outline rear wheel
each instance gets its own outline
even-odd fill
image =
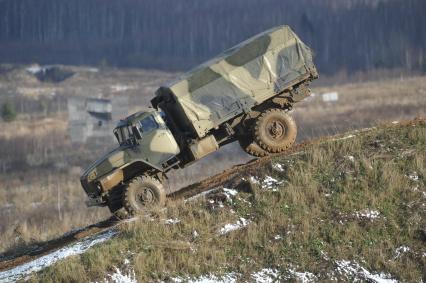
[[[166,194],[162,184],[155,178],[148,176],[139,176],[132,179],[128,185],[124,189],[123,201],[123,205],[127,212],[131,215],[139,214],[145,212],[147,208],[155,206],[164,206],[166,198]]]
[[[274,108],[276,109],[270,109],[261,114],[257,119],[254,129],[254,138],[256,142],[261,148],[270,153],[282,152],[294,144],[297,134],[297,127],[295,122],[291,116],[290,116],[283,110]]]

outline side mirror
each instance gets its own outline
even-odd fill
[[[136,126],[132,126],[132,129],[133,133],[137,139],[142,139],[142,136],[139,130]]]

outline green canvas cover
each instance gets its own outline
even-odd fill
[[[200,138],[205,136],[210,130],[217,127],[222,123],[281,92],[290,86],[317,75],[312,59],[312,54],[310,50],[288,26],[279,26],[257,35],[228,50],[211,60],[182,75],[176,80],[169,83],[157,90],[156,94],[158,98],[168,95],[174,96],[178,109],[173,110],[176,119],[183,119],[185,115],[187,119],[186,124],[192,126]]]

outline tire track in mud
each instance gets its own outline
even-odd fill
[[[113,218],[111,218],[104,221],[71,231],[58,238],[45,242],[32,245],[21,249],[17,251],[12,251],[4,253],[0,255],[0,275],[4,271],[33,260],[59,249],[74,243],[80,240],[112,228],[118,225],[121,222]]]
[[[95,244],[111,238],[119,233],[117,228],[122,224],[135,219],[125,220],[119,220],[112,216],[111,218],[89,226],[68,232],[59,238],[48,241],[17,250],[0,254],[0,282],[7,282],[19,280],[24,278],[33,272],[38,271],[48,266],[42,263],[40,268],[32,268],[31,263],[53,254],[55,261],[64,258],[59,255],[55,259],[55,253],[60,254],[64,249],[68,247],[72,249],[75,245],[76,254],[80,254]],[[358,133],[364,133],[377,128],[373,127],[327,137],[323,137],[300,143],[283,152],[252,160],[245,164],[237,165],[230,169],[201,181],[188,186],[167,196],[171,201],[179,199],[188,199],[201,194],[214,188],[224,184],[238,184],[241,180],[241,175],[255,174],[258,167],[271,162],[271,159],[277,156],[290,156],[304,151],[307,147],[325,142],[343,140],[355,137]],[[406,121],[381,125],[381,127],[390,127],[413,126],[423,123],[426,123],[426,119],[419,118],[411,121]],[[14,271],[18,273],[14,275]]]
[[[16,266],[0,273],[0,282],[14,282],[20,280],[26,280],[32,273],[37,272],[55,263],[56,262],[69,256],[81,254],[85,252],[94,245],[101,243],[113,237],[119,233],[119,231],[112,229],[108,229],[84,238],[82,240],[55,250],[50,252],[31,261],[16,265]]]

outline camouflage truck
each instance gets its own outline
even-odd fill
[[[310,95],[308,84],[319,76],[313,61],[311,51],[288,26],[280,26],[254,36],[159,88],[151,102],[153,107],[150,111],[138,112],[119,122],[114,132],[120,146],[104,156],[88,168],[81,177],[81,183],[89,198],[88,205],[108,206],[112,213],[123,211],[132,214],[142,212],[150,205],[164,204],[166,197],[163,183],[169,170],[182,168],[216,151],[224,145],[238,141],[244,150],[255,157],[283,151],[295,142],[297,131],[295,121],[287,114],[294,104]]]

